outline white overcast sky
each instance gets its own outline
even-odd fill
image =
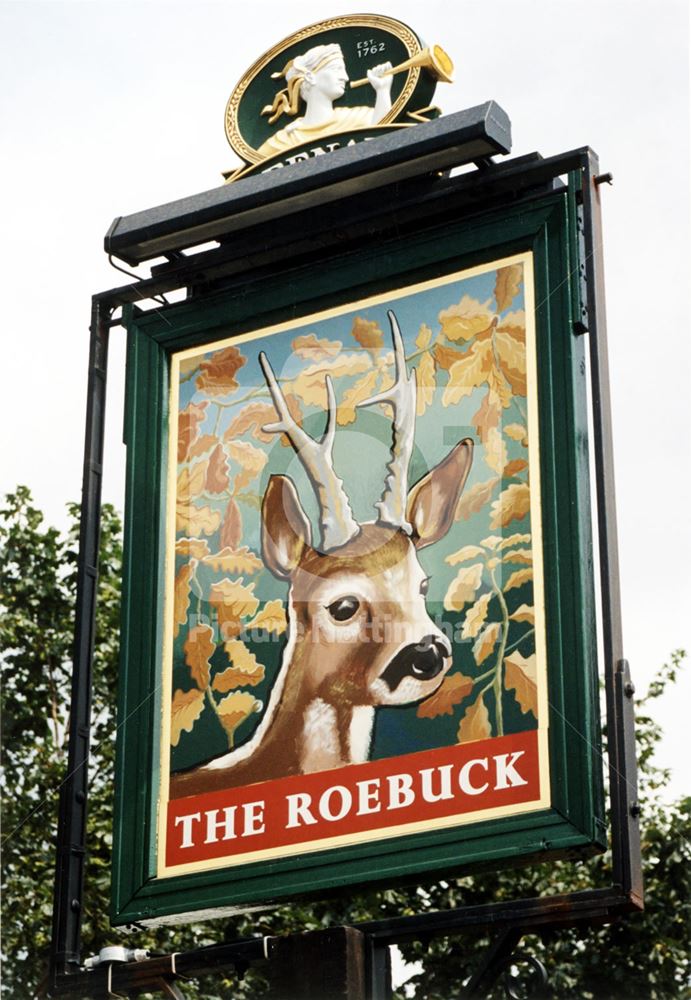
[[[689,313],[689,33],[687,4],[681,0],[477,0],[380,3],[371,7],[343,0],[332,7],[312,2],[77,2],[0,2],[2,142],[2,454],[0,490],[26,482],[51,523],[65,524],[64,504],[80,496],[90,294],[127,281],[109,266],[101,242],[113,218],[215,187],[235,159],[223,132],[224,106],[235,83],[256,56],[300,27],[334,15],[367,11],[391,15],[411,25],[427,42],[442,44],[457,64],[456,84],[437,88],[437,100],[447,114],[494,98],[512,118],[515,155],[538,150],[545,156],[588,144],[600,155],[602,170],[614,173],[614,187],[604,189],[605,256],[626,653],[640,691],[675,646],[690,647],[691,381]],[[122,510],[124,457],[121,439],[124,333],[113,333],[104,495]],[[691,680],[688,676],[660,708],[666,734],[663,762],[675,765],[674,792],[689,791],[688,708],[691,701]]]

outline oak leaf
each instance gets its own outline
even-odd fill
[[[186,503],[192,500],[204,491],[205,482],[209,461],[208,459],[196,463],[190,466],[186,465],[181,469],[177,479],[177,488],[176,495],[178,503]]]
[[[494,363],[494,355],[492,355],[492,363],[488,369],[486,379],[491,392],[502,408],[506,409],[511,405],[513,398],[512,388],[503,371],[498,368]]]
[[[486,626],[479,634],[473,646],[473,654],[477,665],[479,666],[484,662],[494,649],[500,633],[500,623],[494,622]]]
[[[416,376],[417,380],[417,392],[416,415],[421,417],[428,406],[433,404],[436,385],[435,360],[431,353],[425,352],[421,357],[419,363]]]
[[[273,405],[269,403],[255,402],[244,407],[231,421],[224,433],[223,437],[225,441],[232,441],[250,431],[254,438],[268,444],[274,440],[275,435],[263,431],[261,426],[276,421],[277,415]]]
[[[496,330],[494,339],[495,347],[504,374],[510,383],[514,393],[522,396],[526,396],[526,368],[525,343],[516,339],[512,332],[500,327]]]
[[[229,480],[227,466],[227,457],[220,442],[213,451],[210,457],[205,479],[205,490],[213,494],[217,494],[226,491],[229,485]]]
[[[515,459],[505,465],[502,474],[504,478],[510,478],[518,474],[523,471],[528,467],[528,463],[522,459]]]
[[[263,498],[259,493],[249,491],[236,494],[235,500],[244,504],[256,510],[261,510]]]
[[[341,403],[337,409],[337,422],[341,427],[353,423],[356,418],[356,409],[359,404],[373,394],[379,375],[377,368],[367,372],[352,385],[345,393]]]
[[[187,407],[179,412],[178,419],[178,435],[177,454],[178,462],[184,461],[188,456],[189,449],[198,432],[199,424],[203,421],[208,401],[197,403],[189,403]]]
[[[376,321],[370,321],[358,316],[354,319],[351,333],[354,339],[364,348],[369,351],[376,351],[383,347],[384,339],[383,333],[379,325]]]
[[[471,515],[478,512],[489,502],[496,487],[501,480],[497,477],[484,482],[475,484],[469,489],[464,492],[456,508],[455,517],[456,520],[465,520],[469,519]]]
[[[470,420],[473,425],[483,444],[487,441],[488,433],[493,429],[498,427],[501,409],[501,403],[493,392],[489,389],[483,398],[479,408]]]
[[[264,564],[246,545],[236,550],[230,547],[225,547],[220,551],[202,559],[203,563],[210,566],[214,571],[235,574],[245,574],[250,575],[262,569]]]
[[[435,718],[442,715],[452,715],[454,706],[461,703],[466,696],[473,690],[473,680],[459,673],[454,673],[446,676],[435,693],[428,697],[419,705],[416,713],[418,718]]]
[[[189,630],[183,649],[186,663],[190,669],[191,676],[198,688],[203,691],[208,687],[210,676],[210,666],[209,661],[214,652],[216,647],[213,641],[213,629],[208,625],[198,625]]]
[[[266,602],[262,610],[245,626],[246,632],[255,629],[260,629],[276,635],[281,635],[287,630],[287,620],[284,606],[281,599],[273,599]]]
[[[216,610],[219,627],[224,640],[239,635],[243,627],[242,619],[254,616],[260,603],[253,593],[254,584],[245,585],[242,579],[235,581],[225,578],[219,582],[213,584],[210,591],[209,602]]]
[[[440,312],[438,318],[442,328],[443,336],[452,341],[469,340],[490,327],[494,318],[494,312],[489,308],[490,300],[482,303],[468,295],[464,295],[460,302]]]
[[[516,651],[504,658],[505,670],[504,684],[507,689],[515,691],[516,698],[524,715],[530,712],[537,718],[538,714],[537,705],[537,663],[535,653],[526,658]]]
[[[231,662],[231,666],[215,676],[212,685],[213,689],[221,693],[225,693],[239,687],[247,686],[254,687],[263,681],[265,674],[265,669],[257,660],[255,656],[240,639],[234,639],[226,642],[224,648]]]
[[[187,457],[187,461],[205,454],[218,444],[218,438],[213,434],[203,434],[193,442],[188,452]]]
[[[513,483],[503,490],[498,499],[492,503],[491,510],[490,526],[495,529],[507,525],[514,519],[523,519],[530,510],[530,491],[528,485],[524,483]]]
[[[452,566],[465,561],[484,555],[482,548],[476,545],[471,544],[463,547],[459,550],[445,557],[445,562]]]
[[[502,436],[496,428],[491,428],[488,432],[485,447],[485,460],[488,466],[495,472],[500,475],[504,469],[508,457],[506,445]]]
[[[461,635],[461,639],[467,639],[476,638],[479,631],[486,619],[489,605],[492,595],[491,593],[485,593],[479,598],[466,614]]]
[[[468,567],[461,568],[448,588],[444,600],[444,608],[448,611],[460,611],[465,604],[475,600],[475,594],[481,583],[483,568],[481,562]]]
[[[517,549],[506,552],[502,558],[507,562],[514,562],[523,563],[528,565],[532,565],[533,559],[532,554],[532,550],[528,549],[518,550],[520,549]]]
[[[457,737],[459,743],[471,742],[491,737],[491,730],[488,711],[484,703],[482,692],[473,704],[466,710],[459,727]]]
[[[438,367],[443,370],[448,371],[454,363],[462,360],[466,353],[454,348],[452,348],[436,343],[432,349],[435,360]]]
[[[425,350],[430,344],[432,336],[432,330],[427,324],[422,323],[415,341],[415,345],[418,350]]]
[[[204,708],[204,693],[194,688],[187,692],[177,689],[174,694],[171,707],[171,746],[178,746],[183,731],[190,733]]]
[[[262,703],[247,692],[241,691],[233,691],[218,703],[217,708],[219,719],[227,735],[229,747],[233,746],[235,733],[240,724],[256,712],[261,711]]]
[[[242,538],[243,530],[241,512],[235,500],[231,498],[228,502],[222,524],[220,535],[220,545],[222,550],[226,548],[237,549]]]
[[[194,538],[186,538],[184,537],[177,540],[175,546],[176,553],[180,555],[186,555],[196,559],[202,559],[209,554],[209,547],[206,540]]]
[[[343,344],[339,341],[332,341],[325,338],[320,339],[313,333],[296,337],[292,342],[292,350],[299,357],[312,361],[320,361],[329,358],[334,358],[340,351]]]
[[[531,541],[531,537],[530,533],[515,533],[503,539],[502,539],[499,545],[499,550],[503,550],[510,547],[523,544],[527,544]]]
[[[504,592],[521,586],[533,579],[533,572],[532,568],[527,568],[525,569],[515,571],[509,578],[503,588]]]
[[[534,625],[535,620],[534,607],[523,604],[518,607],[509,617],[512,620],[519,622],[527,622]]]
[[[523,278],[523,265],[519,263],[511,265],[498,269],[496,273],[495,292],[495,299],[498,312],[503,312],[511,303],[519,291]]]
[[[200,507],[192,503],[176,505],[176,531],[190,537],[202,534],[211,535],[217,530],[221,521],[221,514],[208,506]]]
[[[474,343],[457,362],[452,364],[449,370],[449,378],[442,397],[443,406],[455,405],[463,398],[471,394],[474,388],[478,387],[488,379],[488,375],[492,366],[492,350],[490,342]]]
[[[231,458],[244,469],[251,471],[255,475],[262,470],[267,461],[267,456],[265,451],[246,441],[230,441],[228,445],[228,450]]]
[[[505,434],[512,439],[518,441],[522,441],[527,435],[526,429],[523,425],[516,423],[506,425],[503,429]]]
[[[180,627],[186,625],[187,621],[187,616],[190,600],[190,581],[195,569],[194,564],[188,563],[181,567],[175,578],[174,587],[174,608],[173,612],[174,630],[174,636],[178,635]]]
[[[209,359],[202,361],[199,367],[200,371],[195,383],[198,391],[214,396],[223,396],[236,390],[239,384],[235,377],[240,368],[244,366],[247,360],[236,346],[232,345],[218,351],[214,352]]]
[[[361,374],[368,370],[371,366],[371,361],[369,357],[355,354],[344,354],[336,358],[313,364],[304,369],[290,384],[290,392],[297,396],[307,405],[313,405],[321,409],[327,409],[326,375],[330,375],[333,379]]]
[[[523,309],[507,313],[498,321],[497,329],[509,332],[517,341],[525,342],[525,328],[526,324],[525,317],[525,313]]]
[[[492,535],[487,537],[481,541],[481,545],[485,548],[493,551],[499,547],[500,549],[501,547],[502,540],[501,536]]]
[[[268,457],[265,451],[246,441],[230,441],[227,446],[229,454],[232,460],[241,466],[241,471],[235,475],[233,485],[233,492],[238,493],[252,482],[260,473],[268,461]]]

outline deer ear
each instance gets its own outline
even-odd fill
[[[311,544],[311,530],[309,522],[302,508],[294,485],[291,479],[282,475],[271,475],[262,501],[262,552],[265,563],[274,575],[287,580],[298,564],[304,548]]]
[[[453,522],[455,511],[472,463],[473,451],[473,441],[469,437],[459,442],[447,456],[434,468],[415,484],[409,494],[407,509],[407,518],[413,527],[413,540],[417,549],[437,542],[446,534]]]

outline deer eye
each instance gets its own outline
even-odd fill
[[[328,606],[328,610],[333,619],[339,622],[343,622],[352,618],[359,609],[360,603],[356,597],[352,596],[346,596],[335,601]]]
[[[430,582],[430,578],[428,577],[423,580],[420,585],[420,594],[424,596],[428,594]]]

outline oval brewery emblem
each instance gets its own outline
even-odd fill
[[[223,174],[228,181],[258,170],[274,169],[432,118],[440,111],[431,105],[437,81],[452,82],[453,63],[439,45],[426,48],[411,28],[392,18],[376,15],[352,15],[322,21],[292,34],[260,57],[247,71],[233,91],[226,106],[225,129],[229,143],[247,166]]]

